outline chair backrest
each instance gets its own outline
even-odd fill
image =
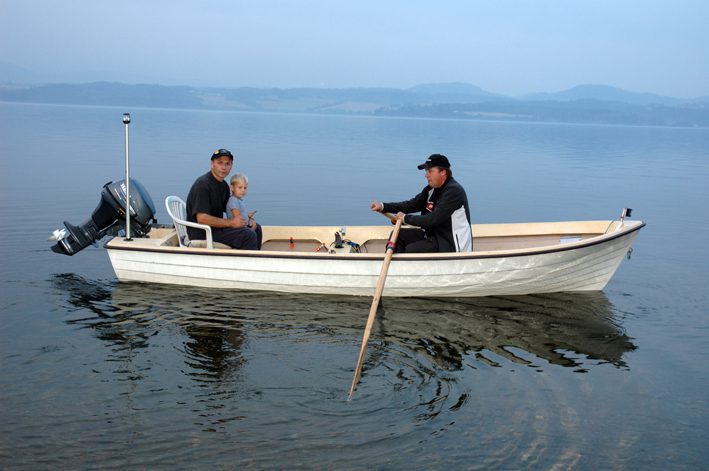
[[[186,220],[186,204],[182,199],[177,196],[168,196],[165,201],[166,207],[168,214],[172,219],[177,232],[179,245],[182,246],[189,246],[189,239],[187,235],[187,227],[184,223]]]
[[[185,247],[206,247],[210,249],[216,247],[213,241],[211,227],[207,225],[186,221],[186,204],[182,199],[176,196],[168,196],[165,201],[166,208],[172,220],[177,232],[179,245]],[[205,240],[197,240],[192,243],[187,234],[187,226],[205,231]],[[228,246],[216,243],[219,248],[229,248]]]
[[[180,197],[176,196],[168,196],[165,201],[166,205],[166,209],[171,217],[176,218],[183,220],[186,220],[186,204]]]

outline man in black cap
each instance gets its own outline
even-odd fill
[[[211,167],[210,171],[196,179],[189,192],[186,203],[187,219],[188,221],[211,226],[213,241],[222,243],[236,249],[257,250],[256,233],[246,228],[247,222],[244,217],[225,219],[224,214],[230,194],[229,184],[225,180],[231,171],[233,164],[233,155],[227,149],[218,149],[211,155]],[[205,240],[206,236],[205,231],[197,228],[188,227],[187,230],[190,241]]]
[[[418,195],[407,201],[392,203],[371,202],[371,209],[375,211],[397,213],[396,217],[408,225],[417,226],[416,228],[402,228],[396,243],[396,252],[401,253],[451,252],[466,252],[473,251],[472,234],[468,202],[465,190],[453,177],[449,162],[446,156],[439,154],[432,154],[418,169],[425,169],[425,174],[428,184]],[[420,215],[408,214],[420,211]]]

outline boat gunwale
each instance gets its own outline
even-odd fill
[[[547,246],[519,249],[472,252],[464,252],[408,254],[395,254],[394,259],[407,262],[420,261],[450,261],[501,258],[508,258],[550,254],[576,250],[601,244],[620,238],[638,231],[647,225],[642,221],[631,221],[636,224],[626,226],[611,233],[606,233],[579,241]],[[382,260],[386,254],[349,253],[345,254],[335,254],[316,252],[297,252],[215,249],[163,246],[134,246],[110,245],[115,237],[104,243],[105,250],[111,250],[173,254],[226,257],[247,257],[251,258],[327,260],[366,261]]]

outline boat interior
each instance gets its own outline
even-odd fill
[[[488,224],[472,224],[474,252],[486,252],[520,250],[552,246],[583,241],[617,231],[637,222],[623,223],[618,220]],[[335,254],[354,253],[384,253],[386,245],[393,227],[389,225],[377,226],[263,226],[263,236],[262,251]],[[147,239],[143,239],[143,243],[151,246],[174,247],[180,246],[176,229],[171,226],[156,226],[149,233]]]

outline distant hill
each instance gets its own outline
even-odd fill
[[[136,106],[182,108],[202,107],[202,101],[196,93],[189,87],[172,87],[157,85],[127,85],[119,83],[97,82],[86,84],[63,84],[41,85],[22,88],[0,86],[0,100],[39,103],[115,106]]]
[[[685,100],[623,90],[601,85],[584,85],[556,93],[533,94],[522,98],[514,98],[488,92],[473,85],[461,83],[422,84],[408,89],[384,88],[346,88],[336,89],[314,88],[199,88],[184,86],[136,85],[108,82],[95,82],[82,84],[19,85],[14,83],[0,84],[0,101],[17,102],[109,106],[231,110],[238,111],[319,113],[491,120],[559,122],[675,126],[709,127],[709,97]]]
[[[56,84],[19,87],[14,84],[0,85],[0,100],[8,101],[97,105],[109,105],[207,109],[227,109],[247,111],[277,111],[355,113],[369,113],[382,108],[454,102],[473,103],[501,97],[471,85],[459,84],[435,84],[418,86],[407,90],[391,88],[347,88],[339,89],[317,88],[294,88],[290,89],[245,87],[229,89],[225,88],[196,88],[183,86],[131,85],[109,82],[96,82],[85,84]]]
[[[627,91],[619,88],[603,85],[595,85],[587,84],[577,86],[563,91],[552,93],[539,93],[524,95],[523,99],[538,101],[542,100],[546,101],[550,100],[559,101],[586,100],[596,100],[645,105],[659,104],[668,105],[682,104],[685,100],[657,95],[649,93],[642,93]]]
[[[544,101],[512,100],[471,103],[419,105],[377,110],[376,114],[386,116],[431,117],[454,119],[471,119],[505,121],[544,122],[654,126],[709,127],[709,104],[698,103],[679,106],[657,105],[637,105],[612,101],[587,99],[568,101],[550,100]]]
[[[439,103],[443,102],[454,103],[472,103],[497,99],[506,99],[503,95],[491,93],[471,84],[455,82],[451,83],[441,83],[423,84],[412,87],[406,90],[421,97],[428,97],[433,102]]]

